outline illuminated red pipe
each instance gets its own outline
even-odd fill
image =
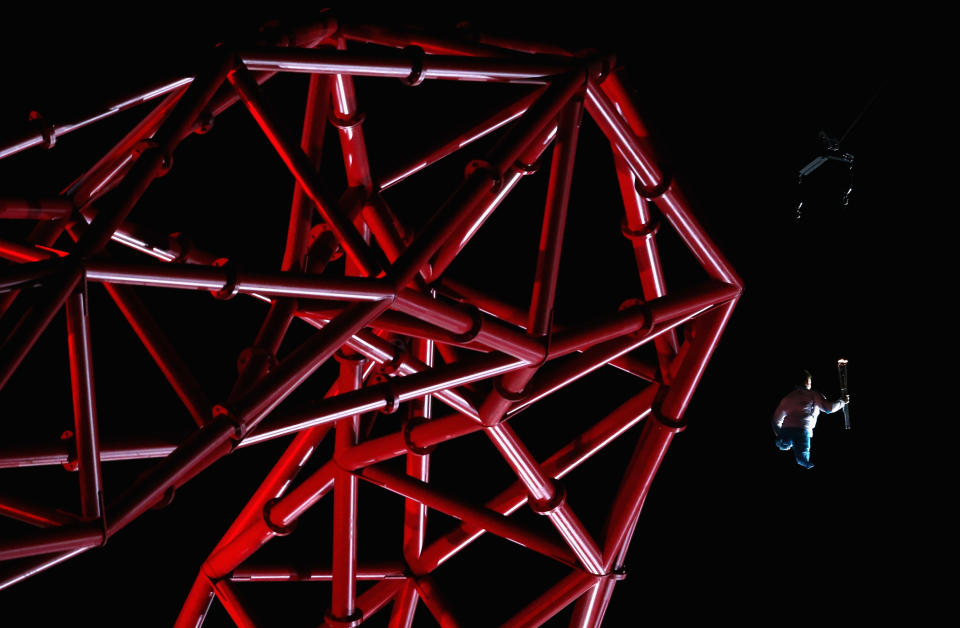
[[[337,205],[324,189],[310,161],[299,147],[284,137],[279,127],[269,113],[259,93],[259,89],[248,71],[242,68],[235,68],[228,76],[231,83],[237,91],[249,111],[306,194],[311,199],[350,257],[368,276],[376,276],[379,271],[379,265],[361,235],[350,221],[342,215]]]
[[[132,289],[105,283],[105,288],[162,372],[174,391],[185,406],[197,425],[201,426],[209,420],[212,404],[178,353],[170,343],[166,336],[149,311]]]
[[[693,393],[715,348],[719,342],[723,330],[738,300],[733,299],[697,323],[697,336],[692,343],[690,350],[680,366],[669,391],[662,402],[661,409],[663,416],[673,420],[679,420],[688,406]]]
[[[566,546],[557,543],[488,509],[468,503],[456,496],[448,494],[420,481],[375,466],[371,466],[355,472],[363,479],[403,496],[417,501],[457,518],[481,527],[490,532],[519,544],[527,548],[569,565],[576,565],[576,558]]]
[[[328,566],[294,566],[265,565],[261,566],[241,566],[230,572],[229,579],[235,582],[277,582],[295,581],[328,582],[333,580],[332,568]],[[402,563],[358,563],[356,569],[355,576],[358,581],[379,580],[406,580],[405,570]]]
[[[332,76],[332,87],[331,91],[335,120],[334,124],[339,131],[347,179],[347,185],[351,187],[360,187],[368,191],[372,190],[373,184],[362,125],[362,118],[358,118],[356,96],[352,77],[348,74],[340,73]],[[346,51],[346,42],[342,39],[337,40],[337,50]]]
[[[572,572],[504,623],[500,628],[534,628],[543,624],[580,596],[600,579],[597,576],[580,572]]]
[[[400,167],[378,180],[377,187],[381,190],[385,190],[428,166],[433,164],[493,132],[523,115],[532,103],[542,94],[543,88],[539,88],[526,96],[509,105],[486,120],[457,135],[440,146],[415,159],[411,160],[408,165]],[[534,163],[538,156],[526,163]]]
[[[0,390],[6,385],[10,378],[68,297],[75,289],[82,277],[82,273],[78,267],[66,271],[62,276],[55,277],[47,288],[36,294],[37,302],[28,308],[0,348]]]
[[[414,579],[408,579],[402,590],[395,597],[389,622],[388,628],[412,628],[415,617],[419,596]]]
[[[478,312],[472,315],[463,309],[428,297],[421,293],[411,290],[404,290],[399,293],[393,305],[394,309],[436,325],[448,331],[468,337],[480,344],[530,362],[537,362],[543,359],[545,349],[542,342],[504,324],[493,318]]]
[[[559,450],[542,464],[543,472],[555,479],[559,480],[648,415],[654,398],[659,389],[658,385],[652,385],[620,406],[609,415],[589,428],[585,433]],[[464,525],[460,527],[438,539],[423,551],[421,559],[416,567],[417,573],[431,571],[485,533],[483,529]],[[527,502],[529,494],[522,482],[517,482],[486,503],[487,507],[505,515],[511,514]]]
[[[174,628],[199,628],[202,624],[214,598],[215,594],[209,579],[202,571],[195,579],[175,622]]]
[[[234,588],[227,580],[219,580],[212,583],[214,592],[233,622],[240,628],[256,628],[256,625],[245,606],[238,597]]]
[[[508,424],[500,424],[495,426],[486,428],[485,432],[520,479],[524,483],[536,505],[535,510],[540,514],[545,514],[576,555],[580,562],[591,574],[602,574],[602,561],[600,551],[586,529],[565,501],[565,496],[560,487],[546,476],[532,455]]]
[[[353,414],[384,410],[389,411],[394,405],[415,399],[427,394],[474,381],[490,378],[502,373],[522,367],[524,362],[501,354],[485,354],[432,370],[394,379],[386,383],[369,387],[320,402],[307,409],[271,421],[245,439],[253,443],[261,442],[322,424],[332,422]]]
[[[358,597],[357,604],[358,611],[364,619],[368,619],[380,610],[393,599],[402,588],[406,580],[402,581],[394,580],[386,580],[376,584]],[[332,622],[328,617],[323,625],[327,628],[344,628],[344,624]]]
[[[75,461],[72,448],[65,440],[46,446],[37,446],[19,447],[14,450],[0,451],[0,469],[7,468],[63,465]],[[175,449],[176,445],[168,441],[139,439],[126,441],[100,442],[100,462],[155,458],[163,458]]]
[[[68,560],[73,557],[87,551],[88,547],[84,547],[64,552],[28,559],[20,563],[17,570],[4,576],[0,577],[0,591],[1,591],[30,577]]]
[[[123,177],[135,160],[137,144],[154,134],[186,91],[189,81],[169,93],[160,103],[89,169],[68,187],[67,192],[76,207],[83,207],[93,200],[100,197],[112,188],[115,183]]]
[[[415,500],[407,500],[405,504],[404,527],[404,557],[409,562],[416,559],[422,550],[426,528],[427,508]],[[406,470],[409,475],[423,482],[429,482],[430,455],[422,449],[417,452],[411,452],[407,455]],[[413,425],[408,432],[412,441],[416,423],[427,423],[432,419],[432,396],[428,394],[419,399],[411,401],[410,414]],[[414,355],[429,368],[434,368],[434,343],[429,340],[421,340],[414,343]]]
[[[480,202],[477,210],[471,214],[470,219],[460,224],[448,240],[439,250],[431,261],[431,271],[433,280],[439,278],[450,264],[500,204],[516,186],[524,176],[532,173],[541,157],[556,135],[557,125],[549,125],[521,156],[502,176],[500,187],[489,191]],[[537,92],[538,96],[543,92]]]
[[[41,199],[2,198],[0,202],[0,219],[50,220],[69,217],[73,212],[73,204],[70,199],[61,198]]]
[[[337,469],[334,474],[334,514],[332,562],[333,572],[332,597],[330,614],[344,623],[355,619],[356,582],[357,506],[358,479],[348,471]],[[363,383],[362,378],[363,360],[362,356],[341,353],[336,357],[340,362],[340,391],[344,393],[359,389]],[[361,414],[355,414],[336,423],[335,451],[345,451],[357,443]]]
[[[76,245],[75,252],[82,257],[100,253],[153,180],[171,167],[171,155],[185,133],[189,131],[225,78],[228,71],[235,61],[231,54],[221,53],[215,57],[207,71],[192,82],[154,136],[155,147],[144,152],[117,188],[117,201],[110,212],[99,212]]]
[[[40,248],[36,245],[24,244],[5,239],[0,238],[0,257],[15,262],[19,263],[39,261],[50,258],[51,252]],[[8,296],[5,294],[0,296]]]
[[[483,210],[486,196],[497,189],[507,171],[543,133],[578,89],[582,86],[583,73],[576,73],[572,76],[560,77],[548,86],[541,96],[534,102],[501,143],[490,152],[485,162],[467,174],[462,185],[426,225],[417,239],[391,267],[391,273],[399,285],[406,285],[456,232],[460,225],[475,223],[479,210]]]
[[[383,280],[345,277],[339,278],[320,278],[311,274],[291,273],[259,273],[235,272],[225,267],[208,267],[196,265],[173,265],[167,264],[135,265],[95,261],[85,263],[87,280],[109,283],[170,288],[205,290],[230,296],[233,291],[251,294],[310,299],[325,299],[359,301],[376,301],[393,298],[394,292],[391,285]]]
[[[624,234],[631,242],[637,263],[644,299],[648,301],[666,295],[666,288],[655,239],[657,224],[653,222],[647,202],[636,189],[637,180],[618,151],[614,150],[614,160],[621,192],[626,212]],[[662,374],[667,377],[670,363],[678,350],[678,343],[675,331],[671,330],[655,341]]]
[[[581,64],[578,60],[560,60],[556,59],[532,61],[524,59],[508,59],[428,55],[414,59],[409,55],[399,52],[383,51],[372,55],[336,50],[316,50],[268,48],[239,51],[242,62],[251,70],[305,73],[342,74],[388,78],[423,80],[429,79],[535,83],[543,83],[550,77],[560,75],[575,69]]]
[[[553,316],[556,287],[574,163],[582,111],[582,103],[573,99],[562,111],[558,124],[558,131],[549,180],[534,283],[528,319],[527,329],[530,335],[537,338],[543,338],[548,335]],[[540,367],[531,367],[502,376],[482,404],[479,410],[483,423],[488,426],[497,424],[512,404],[512,400],[500,393],[500,389],[510,396],[520,393]]]
[[[477,306],[481,309],[512,325],[523,328],[527,325],[528,313],[521,309],[502,302],[474,289],[453,280],[445,278],[439,282],[440,287],[446,294],[450,294],[459,300],[464,300]],[[649,381],[656,381],[658,373],[656,366],[633,356],[625,355],[610,361],[609,365]],[[570,330],[554,322],[553,333],[565,332]]]
[[[39,527],[45,528],[65,525],[77,522],[77,516],[57,510],[53,510],[36,504],[28,503],[22,500],[8,496],[0,496],[0,515]]]
[[[102,545],[103,539],[103,532],[98,523],[91,523],[41,529],[22,534],[18,537],[0,541],[0,560],[8,560],[58,552],[65,552]]]
[[[77,452],[77,460],[80,483],[81,513],[85,519],[95,519],[101,516],[102,490],[102,479],[100,467],[99,441],[90,340],[89,314],[86,285],[81,283],[80,289],[67,298],[66,307],[70,369],[74,414],[74,440]]]
[[[128,97],[119,100],[109,106],[105,111],[83,116],[73,122],[55,125],[51,125],[50,134],[53,138],[57,138],[145,102],[174,91],[190,83],[193,78],[185,77],[164,83],[136,93]],[[35,130],[39,125],[35,121],[28,125],[34,129],[21,132],[18,138],[0,148],[0,160],[6,157],[35,146],[47,145],[52,146],[56,139],[48,141],[43,130]]]
[[[413,579],[418,595],[423,601],[430,613],[443,628],[461,628],[462,624],[457,619],[449,604],[436,585],[434,577],[429,576],[425,576],[419,578]]]

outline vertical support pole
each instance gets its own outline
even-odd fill
[[[102,485],[100,465],[100,454],[90,340],[89,317],[86,283],[81,281],[76,291],[68,297],[66,307],[71,383],[74,413],[75,439],[80,483],[81,513],[85,519],[98,519],[102,513]]]
[[[536,271],[527,324],[528,335],[541,339],[549,334],[552,321],[558,275],[577,144],[583,108],[582,98],[574,97],[564,108],[559,117],[557,137],[552,160],[543,220]],[[488,426],[497,424],[514,403],[510,398],[519,394],[538,370],[538,365],[501,376],[498,383],[484,401],[479,410],[482,422]]]
[[[404,506],[403,553],[406,564],[411,565],[417,564],[424,545],[428,507],[420,502],[410,499],[405,499]],[[389,628],[412,628],[419,595],[412,581],[399,593],[391,615]],[[430,454],[426,451],[419,453],[407,453],[406,468],[407,474],[424,482],[429,482],[429,472]],[[432,417],[432,395],[427,395],[410,403],[410,421],[413,426],[420,422],[429,421]],[[434,364],[434,340],[418,339],[412,344],[415,357],[431,369]]]
[[[338,467],[334,475],[334,506],[332,572],[332,593],[331,606],[328,618],[333,622],[351,624],[361,619],[356,606],[356,579],[357,507],[358,477]],[[362,386],[363,356],[354,353],[346,354],[341,351],[335,355],[340,363],[339,389],[342,393],[358,389]],[[360,423],[360,414],[355,414],[336,423],[336,452],[344,452],[356,444]]]
[[[625,209],[625,220],[622,232],[630,241],[635,254],[644,300],[648,301],[664,296],[666,289],[655,238],[659,225],[652,218],[648,203],[637,190],[637,179],[620,153],[614,148],[613,153],[618,180]],[[678,350],[676,331],[671,329],[657,338],[655,342],[662,376],[669,382],[669,367]]]

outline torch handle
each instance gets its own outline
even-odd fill
[[[847,362],[848,361],[842,359],[838,361],[838,373],[840,381],[841,396],[844,398],[848,395]],[[852,429],[848,404],[846,404],[842,407],[844,415],[844,426],[846,430]]]

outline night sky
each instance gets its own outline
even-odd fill
[[[873,618],[898,612],[913,598],[916,581],[903,575],[915,559],[912,526],[919,493],[892,463],[899,445],[887,436],[907,419],[890,367],[909,365],[904,258],[920,245],[891,238],[891,230],[904,225],[900,125],[907,72],[886,28],[841,14],[763,15],[729,12],[693,17],[681,9],[655,12],[642,21],[604,12],[538,17],[532,9],[447,10],[443,15],[353,8],[346,13],[382,23],[422,23],[444,28],[468,20],[475,29],[616,52],[662,160],[670,166],[699,219],[744,280],[745,292],[687,412],[689,428],[674,439],[644,507],[626,565],[629,578],[617,585],[605,625],[626,627],[664,613],[680,620],[777,621],[792,617]],[[237,452],[183,487],[166,509],[149,512],[96,549],[0,593],[0,613],[31,617],[3,625],[52,625],[71,620],[98,625],[170,625],[199,567],[287,441]],[[188,72],[214,43],[240,39],[270,18],[309,20],[309,14],[268,9],[237,18],[211,9],[141,15],[43,15],[2,25],[5,73],[0,136],[38,109],[56,122],[162,78]],[[154,185],[130,217],[161,232],[190,231],[198,245],[261,271],[279,266],[293,181],[250,117],[239,105],[221,116],[208,136],[188,138],[176,152],[174,170]],[[618,230],[622,212],[608,144],[585,115],[579,145],[558,295],[557,321],[573,325],[614,308],[640,291],[632,251]],[[402,163],[443,131],[452,131],[526,92],[524,87],[457,83],[409,88],[394,80],[357,80],[374,175]],[[193,424],[100,286],[90,288],[101,434],[180,436]],[[267,309],[248,299],[222,303],[200,294],[138,289],[215,402],[233,385],[236,354],[250,343]],[[527,308],[548,167],[522,184],[450,269],[450,275]],[[505,542],[488,538],[438,572],[444,591],[476,626],[497,625],[565,573]],[[49,441],[73,423],[62,313],[0,397],[0,448]],[[31,151],[0,161],[0,196],[51,195],[64,188],[147,110],[143,108],[60,139],[52,152]],[[639,390],[637,380],[606,369],[517,418],[517,429],[537,456],[544,457]],[[844,431],[842,413],[819,416],[809,472],[774,447],[769,417],[802,368],[812,371],[814,387],[833,400],[839,395],[836,359],[849,359],[852,431]],[[511,482],[510,471],[481,435],[438,450],[434,473],[440,482],[480,502]],[[636,427],[566,480],[571,505],[597,535],[639,432]],[[265,626],[316,626],[329,602],[329,584],[236,585]],[[387,201],[416,227],[450,192],[466,163],[494,145],[491,137],[386,195]],[[361,487],[360,558],[400,553],[401,499]],[[76,479],[57,467],[0,471],[0,492],[77,509]],[[316,559],[329,555],[329,497],[301,520],[297,535],[271,542],[254,560]],[[837,137],[863,112],[841,149],[856,156],[853,199],[843,208],[846,168],[831,163],[810,176],[801,221],[795,220],[796,172],[819,152],[818,131]],[[667,225],[659,236],[668,290],[705,277]],[[302,74],[273,80],[264,91],[298,137],[307,78]],[[149,466],[136,461],[104,464],[107,501]],[[333,373],[322,369],[292,403],[322,395]],[[281,355],[308,337],[307,326],[295,323]],[[216,601],[205,626],[233,625]],[[2,237],[23,238],[26,226],[6,220]],[[341,166],[334,160],[329,181],[335,190],[344,186]],[[2,520],[0,534],[15,535],[28,526]],[[327,150],[336,161],[337,136],[328,129]],[[547,625],[565,626],[572,606]],[[415,625],[436,625],[422,608]],[[453,521],[438,515],[436,530],[448,530]],[[387,610],[367,625],[386,626]],[[138,258],[112,248],[120,260]]]

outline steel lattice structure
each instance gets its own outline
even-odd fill
[[[504,625],[537,626],[573,602],[575,626],[600,626],[648,490],[740,294],[742,282],[690,212],[678,187],[659,166],[637,111],[610,55],[576,55],[552,46],[480,35],[471,41],[420,35],[383,27],[340,24],[332,17],[256,47],[217,49],[199,72],[121,101],[108,114],[151,100],[160,101],[127,135],[60,195],[43,200],[0,199],[0,218],[37,221],[28,240],[0,239],[0,255],[12,262],[3,269],[0,313],[19,316],[0,348],[0,386],[4,386],[60,309],[66,312],[75,421],[72,438],[48,447],[0,452],[0,467],[73,464],[80,481],[81,510],[75,516],[0,496],[0,514],[38,526],[34,532],[0,540],[0,560],[29,559],[0,589],[100,545],[214,462],[237,449],[293,434],[289,446],[205,561],[175,625],[197,627],[216,597],[238,625],[254,625],[232,582],[250,580],[331,580],[332,604],[323,621],[329,626],[357,626],[392,601],[390,626],[410,626],[419,600],[443,626],[458,626],[457,614],[437,593],[432,572],[486,531],[567,565],[570,571]],[[176,235],[158,238],[127,219],[152,182],[172,168],[176,145],[194,133],[203,134],[223,111],[237,103],[246,107],[296,180],[282,267],[277,271],[247,272]],[[578,134],[584,109],[611,143],[625,212],[621,231],[634,248],[643,297],[585,326],[554,326],[554,303]],[[413,87],[428,79],[523,83],[537,89],[384,178],[372,176],[354,85],[354,76],[400,79]],[[194,432],[181,443],[99,441],[87,303],[87,284],[103,284],[197,424]],[[208,291],[218,298],[252,297],[270,305],[254,344],[243,354],[235,387],[221,403],[213,403],[131,286]],[[505,197],[547,156],[552,147],[533,295],[525,312],[443,274]],[[538,461],[507,421],[546,396],[602,367],[621,369],[646,383],[641,391],[551,457]],[[481,430],[515,473],[518,481],[485,504],[436,489],[429,481],[430,453],[447,441]],[[560,479],[634,425],[641,425],[639,442],[624,475],[603,538],[592,538],[568,503]],[[505,134],[483,160],[472,161],[456,191],[415,234],[380,192],[501,127]],[[270,539],[291,533],[298,518],[329,492],[334,502],[332,565],[306,573],[251,567],[243,563]],[[357,491],[361,479],[404,497],[404,542],[392,563],[357,563]],[[279,72],[309,73],[310,81],[301,141],[288,137],[262,97],[260,85]],[[690,249],[711,279],[667,294],[657,247],[654,207]],[[20,140],[0,148],[0,157],[52,144],[66,134],[106,116],[98,114],[67,125],[34,118]],[[339,362],[339,377],[322,402],[290,410],[280,403],[331,357]],[[120,495],[103,495],[100,464],[131,458],[157,458],[154,468]],[[319,158],[328,120],[340,138],[348,187],[338,198],[328,190]],[[428,545],[424,541],[429,507],[459,518],[461,526]],[[374,412],[393,413],[407,406],[388,435],[362,438],[361,418]],[[278,348],[295,317],[318,329],[306,342],[279,361]],[[334,456],[297,483],[297,474],[333,427]],[[508,516],[526,504],[554,525],[556,536],[518,524]],[[139,265],[113,261],[106,253],[110,241],[160,260]],[[634,350],[652,342],[657,362],[640,359]],[[381,463],[405,456],[405,476]],[[357,580],[380,581],[358,596]],[[328,263],[343,253],[342,277]],[[434,398],[452,411],[435,417]],[[407,338],[410,351],[390,340]]]

